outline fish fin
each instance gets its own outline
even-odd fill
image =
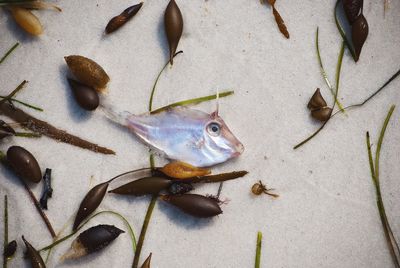
[[[127,125],[127,119],[134,115],[126,111],[118,111],[115,106],[111,104],[107,101],[104,101],[104,98],[102,98],[100,107],[106,117],[112,121],[125,126]]]

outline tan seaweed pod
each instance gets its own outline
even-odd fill
[[[67,64],[70,70],[73,74],[80,82],[101,92],[105,89],[110,79],[109,77],[102,67],[94,61],[88,58],[82,56],[76,55],[73,55],[64,57]]]
[[[24,8],[16,7],[11,7],[11,12],[13,17],[19,26],[23,29],[30,34],[37,36],[43,33],[43,28],[38,18],[30,11]]]

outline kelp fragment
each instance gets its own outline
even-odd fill
[[[51,169],[47,168],[46,167],[45,173],[43,177],[43,193],[40,199],[40,204],[43,210],[44,209],[48,209],[47,202],[49,200],[47,199],[52,197],[53,190],[51,186]]]

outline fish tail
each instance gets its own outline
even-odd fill
[[[101,103],[100,107],[106,117],[112,121],[125,126],[126,124],[127,126],[127,120],[132,114],[126,111],[118,111],[116,107],[108,102],[106,101],[104,101],[104,97],[101,101]]]

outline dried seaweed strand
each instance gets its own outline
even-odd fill
[[[320,53],[319,44],[319,27],[317,27],[316,36],[316,44],[315,42],[316,48],[318,61],[320,68],[321,73],[327,85],[331,92],[332,96],[335,96],[335,91],[332,85],[329,80],[325,71]],[[336,102],[340,111],[344,112],[343,106],[338,99],[339,98],[336,98]]]
[[[109,149],[90,142],[68,133],[55,127],[44,121],[38,119],[28,114],[20,109],[13,106],[8,103],[3,102],[3,104],[0,100],[0,113],[10,118],[19,123],[24,127],[32,131],[62,142],[70,144],[81,148],[86,149],[93,151],[97,153],[108,154],[115,154],[115,152]]]
[[[262,238],[262,233],[260,232],[258,232],[257,235],[256,251],[255,260],[255,268],[259,268],[260,267],[261,255]]]
[[[267,0],[268,4],[271,5],[273,12],[274,17],[278,27],[281,33],[288,39],[290,38],[290,36],[284,21],[279,13],[275,7],[275,0]],[[263,1],[260,2],[263,3]]]
[[[4,253],[4,250],[7,246],[9,242],[8,241],[8,198],[6,194],[4,197],[4,239],[3,246],[4,244],[3,251]],[[8,258],[7,258],[3,256],[3,268],[7,268],[7,266]]]
[[[380,153],[382,144],[386,129],[395,107],[396,106],[392,105],[387,115],[382,127],[380,134],[376,151],[375,159],[375,163],[374,163],[372,155],[370,139],[369,132],[366,133],[366,141],[371,175],[376,191],[377,206],[378,208],[381,221],[387,242],[390,251],[395,267],[400,268],[400,250],[391,228],[386,214],[382,197],[381,193],[379,175],[379,165]]]
[[[273,14],[275,18],[276,22],[281,33],[288,39],[290,38],[290,36],[286,26],[284,22],[284,21],[279,13],[275,7],[276,6],[272,6],[273,10]]]
[[[339,90],[340,75],[341,71],[342,61],[344,53],[345,43],[343,40],[342,42],[339,54],[338,61],[336,69],[336,90],[334,98],[334,101],[332,106],[332,110],[334,109],[336,102],[337,97]],[[322,130],[332,117],[332,115],[328,120],[323,123],[321,127],[310,136],[306,139],[301,142],[295,146],[294,145],[294,149],[297,149],[309,141],[313,138]]]
[[[52,237],[52,238],[56,237],[56,234],[47,216],[42,209],[39,202],[38,201],[33,193],[30,189],[26,182],[21,178],[18,175],[17,177],[19,178],[25,189],[29,195],[36,208],[45,224],[48,230]]]
[[[4,55],[0,60],[0,64],[4,62],[7,57],[19,46],[19,42],[18,42],[14,44]]]

